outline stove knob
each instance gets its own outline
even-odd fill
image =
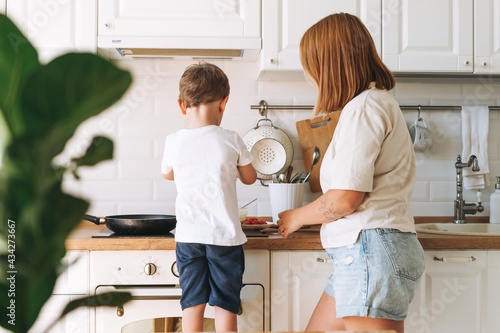
[[[171,271],[174,276],[178,278],[179,278],[179,274],[176,260],[172,265],[171,267]]]
[[[144,272],[148,275],[153,275],[157,272],[157,268],[155,264],[151,263],[147,263],[144,267]]]

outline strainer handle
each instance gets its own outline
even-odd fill
[[[271,120],[267,118],[262,118],[264,119],[260,119],[257,123],[257,126],[254,128],[256,129],[258,128],[261,121],[267,121],[271,123],[271,126],[275,127],[274,126]]]

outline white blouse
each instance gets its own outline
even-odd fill
[[[350,101],[343,109],[331,142],[324,156],[320,172],[320,181],[324,194],[330,189],[351,190],[366,192],[364,199],[355,212],[336,221],[322,224],[321,239],[324,248],[331,248],[355,244],[361,230],[377,228],[394,228],[406,232],[415,232],[413,217],[409,203],[414,186],[416,170],[414,153],[406,123],[398,104],[388,91],[375,88],[373,82],[369,89],[363,92]]]

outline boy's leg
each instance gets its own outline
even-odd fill
[[[190,307],[184,309],[182,315],[182,328],[183,332],[203,332],[203,320],[206,304],[201,304]]]
[[[183,309],[182,318],[182,326],[184,332],[203,332],[203,320],[206,304],[209,300],[210,286],[208,279],[208,264],[205,255],[205,245],[194,243],[176,243],[176,250],[177,266],[179,270],[179,283],[182,290],[181,305]]]
[[[207,257],[209,268],[209,281],[211,288],[209,300],[209,304],[215,306],[215,324],[217,332],[237,332],[237,313],[241,305],[240,296],[242,285],[242,277],[244,270],[244,254],[242,246],[217,246],[209,245],[207,248]]]
[[[219,307],[215,306],[215,324],[216,332],[237,332],[237,316],[236,314]]]

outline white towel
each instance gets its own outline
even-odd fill
[[[470,167],[462,169],[464,178],[463,185],[465,189],[482,189],[490,185],[488,177],[489,172],[488,155],[488,141],[487,143],[489,124],[489,111],[488,106],[462,106],[461,116],[462,122],[462,142],[463,146],[462,155],[462,161],[466,163],[471,155],[475,155],[478,159],[480,170],[479,172],[473,172]]]

